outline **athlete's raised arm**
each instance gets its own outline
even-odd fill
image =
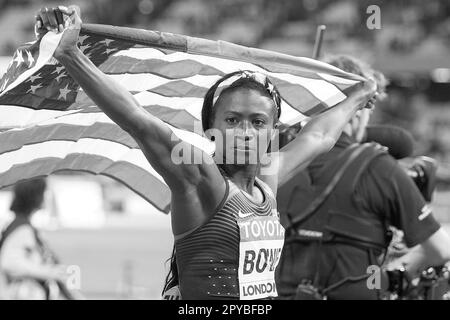
[[[335,144],[345,126],[357,110],[363,108],[367,105],[372,105],[372,98],[374,97],[376,89],[376,84],[372,79],[357,85],[353,92],[343,101],[334,107],[312,118],[300,132],[297,137],[281,149],[275,156],[271,157],[272,162],[271,165],[278,168],[277,175],[273,169],[265,175],[263,170],[261,170],[261,178],[265,180],[276,192],[276,187],[283,184],[302,170],[306,168],[311,161],[320,154],[328,152]]]
[[[36,30],[39,37],[50,30],[65,31],[56,50],[54,56],[67,70],[70,75],[83,89],[86,93],[97,105],[106,114],[117,124],[135,139],[156,171],[165,179],[172,191],[185,191],[188,184],[196,185],[204,174],[196,165],[177,165],[171,158],[172,149],[177,144],[186,143],[176,137],[165,123],[142,108],[131,93],[101,71],[82,53],[76,45],[82,23],[77,7],[73,6],[68,8],[62,7],[51,9],[44,8],[40,10],[37,16]],[[209,166],[213,175],[220,177],[220,173],[214,171],[215,166]],[[65,29],[62,24],[63,17],[69,22]],[[188,147],[182,150],[193,150],[193,146]]]
[[[317,155],[327,152],[333,147],[341,134],[345,126],[352,117],[359,109],[364,108],[369,101],[374,95],[376,90],[376,83],[371,80],[358,84],[358,87],[350,94],[348,98],[329,110],[314,117],[310,120],[293,141],[280,150],[281,154],[281,164],[279,174],[279,184],[283,183],[285,179],[304,169]]]

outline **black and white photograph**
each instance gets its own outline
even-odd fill
[[[324,308],[332,300],[450,300],[450,2],[445,0],[360,0],[95,0],[0,0],[0,309],[11,300],[142,300],[178,319],[230,318],[281,319],[274,315],[323,299]]]

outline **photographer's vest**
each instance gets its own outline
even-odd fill
[[[24,277],[12,277],[0,270],[0,288],[8,288],[9,296],[3,297],[0,294],[0,299],[33,299],[37,298],[31,294],[34,292],[41,292],[43,293],[38,295],[46,299],[58,300],[63,299],[74,299],[73,295],[67,288],[65,284],[59,281],[47,281]],[[0,233],[0,253],[7,238],[22,226],[27,226],[32,229],[36,243],[36,252],[42,259],[44,264],[58,264],[59,262],[56,256],[49,248],[40,236],[38,230],[30,223],[29,219],[19,216],[18,216]]]
[[[19,216],[14,219],[0,234],[0,253],[8,237],[12,234],[18,229],[23,226],[27,226],[31,228],[35,237],[37,248],[36,248],[39,252],[41,254],[43,250],[43,244],[38,234],[38,232],[30,223],[29,219]],[[50,293],[49,285],[45,281],[37,280],[24,281],[24,278],[19,280],[26,284],[22,286],[28,286],[26,292],[25,296],[20,297],[20,299],[33,299],[33,292],[40,296],[48,298]],[[22,291],[22,289],[16,289],[23,284],[18,284],[18,281],[7,274],[4,274],[0,269],[0,275],[2,283],[1,286],[3,286],[3,291],[10,287],[8,291]],[[14,299],[18,299],[15,292],[12,295]],[[11,297],[1,297],[4,299],[11,299]]]
[[[366,143],[361,145],[355,144],[348,147],[333,161],[329,161],[318,174],[313,184],[309,183],[309,173],[304,172],[292,179],[278,190],[278,201],[283,225],[286,229],[286,242],[294,241],[332,243],[345,243],[355,246],[364,248],[384,250],[389,243],[390,237],[385,224],[376,214],[366,211],[363,205],[363,199],[358,196],[356,187],[361,175],[373,159],[386,153],[386,148],[374,143]]]

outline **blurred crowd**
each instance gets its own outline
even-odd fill
[[[18,31],[0,41],[0,54],[5,55],[11,54],[16,45],[28,39],[33,24],[24,16],[33,15],[41,5],[76,4],[80,6],[85,14],[84,20],[88,22],[144,28],[224,40],[251,46],[266,47],[297,55],[308,55],[314,39],[314,32],[317,24],[324,24],[328,26],[326,42],[330,49],[347,51],[352,53],[364,51],[383,50],[398,53],[409,54],[431,41],[441,42],[443,48],[450,45],[450,2],[443,0],[430,0],[425,4],[419,0],[403,1],[364,0],[360,1],[342,0],[335,1],[327,0],[281,0],[277,1],[259,0],[182,0],[131,0],[126,2],[117,0],[100,0],[96,1],[76,0],[45,1],[41,0],[0,0],[1,24],[9,24],[9,29]],[[376,32],[364,27],[368,16],[367,8],[372,5],[378,5],[381,10],[382,27]]]

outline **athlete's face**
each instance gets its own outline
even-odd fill
[[[273,101],[269,97],[261,95],[258,91],[250,89],[238,89],[222,94],[214,107],[214,119],[212,125],[213,131],[217,130],[214,135],[216,146],[216,155],[222,158],[226,164],[257,164],[260,160],[262,155],[266,152],[271,139],[275,135],[276,112]]]

